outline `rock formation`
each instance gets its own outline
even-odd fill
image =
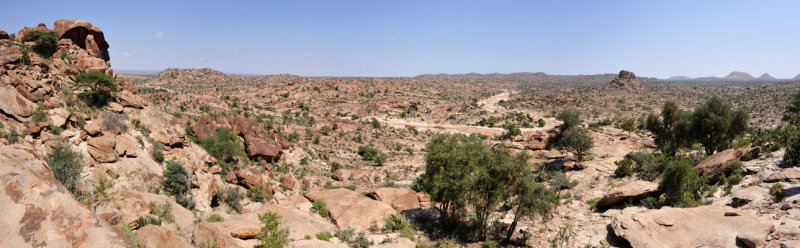
[[[624,70],[621,70],[618,76],[612,80],[609,84],[614,87],[621,88],[631,91],[635,91],[637,90],[644,89],[644,86],[638,80],[635,74],[632,72]]]

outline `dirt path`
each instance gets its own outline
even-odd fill
[[[490,113],[505,111],[504,107],[499,105],[500,100],[501,101],[509,101],[511,92],[507,91],[503,91],[505,92],[500,93],[488,98],[478,101],[479,106],[483,105],[483,109],[484,109]]]

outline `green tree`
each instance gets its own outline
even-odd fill
[[[558,196],[544,185],[536,181],[535,177],[532,173],[523,170],[523,174],[511,189],[512,198],[508,205],[513,209],[514,218],[506,235],[506,241],[510,241],[519,221],[526,218],[533,218],[538,215],[545,219],[549,218],[552,212],[553,206],[558,204],[559,200]]]
[[[71,192],[75,195],[79,194],[80,176],[83,167],[81,163],[81,155],[78,153],[72,150],[69,144],[61,142],[51,147],[51,151],[45,159],[45,160],[53,172],[53,176],[67,188]]]
[[[786,147],[783,159],[787,164],[794,166],[798,166],[800,163],[800,131],[795,130],[792,128],[786,128],[792,130],[785,130],[784,137],[786,141]]]
[[[636,126],[635,120],[632,118],[626,118],[620,124],[620,128],[625,131],[631,132],[635,130]]]
[[[797,127],[800,127],[800,91],[796,91],[791,97],[789,105],[788,105],[783,117],[782,120],[787,122]]]
[[[731,146],[733,140],[744,133],[747,129],[748,114],[741,110],[732,110],[731,105],[723,101],[717,97],[713,97],[694,110],[691,119],[692,131],[695,137],[704,147],[706,154],[710,155],[716,152]]]
[[[87,89],[84,92],[84,97],[90,106],[99,107],[105,106],[111,96],[111,92],[116,92],[118,89],[118,85],[111,77],[100,72],[85,72],[76,76],[75,82],[78,87]]]
[[[189,209],[193,209],[194,205],[194,202],[191,196],[191,185],[187,171],[178,161],[170,160],[166,162],[166,167],[162,175],[164,179],[161,184],[163,189],[170,194],[175,196],[178,203],[183,206]]]
[[[669,101],[663,104],[661,115],[661,119],[653,113],[649,113],[645,123],[645,128],[655,135],[655,142],[662,152],[673,155],[681,148],[687,147],[691,144],[690,121],[690,113],[681,110],[675,102]]]
[[[261,232],[257,237],[259,243],[259,247],[264,248],[282,248],[288,246],[289,240],[289,229],[281,227],[281,217],[277,213],[273,212],[267,212],[258,216],[258,217],[262,225]]]
[[[707,188],[705,184],[707,180],[691,170],[694,164],[691,160],[685,159],[673,159],[668,162],[664,171],[661,182],[659,184],[659,190],[664,193],[666,204],[677,207],[693,207],[702,205],[702,197]]]
[[[581,128],[570,128],[565,131],[561,136],[556,143],[556,147],[566,151],[571,152],[575,155],[577,162],[583,161],[584,157],[590,152],[594,144],[592,138],[588,135],[587,131]]]
[[[26,33],[24,40],[27,41],[34,41],[35,45],[32,47],[34,52],[38,54],[43,58],[47,59],[51,58],[53,54],[57,51],[58,47],[57,45],[58,41],[57,37],[58,33],[54,31],[31,30]]]
[[[557,119],[563,122],[559,127],[560,131],[563,132],[574,127],[578,127],[584,122],[580,117],[580,113],[574,110],[569,109],[565,109],[557,115]]]

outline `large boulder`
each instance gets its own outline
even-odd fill
[[[164,145],[171,146],[182,143],[186,134],[185,129],[175,117],[160,110],[153,106],[149,106],[141,110],[140,117],[141,124],[151,130],[151,137]]]
[[[31,118],[28,118],[37,107],[37,105],[24,97],[18,93],[17,89],[11,85],[6,85],[0,88],[0,110],[4,114],[9,115],[21,122],[26,122]]]
[[[770,198],[768,189],[757,186],[751,186],[746,188],[740,189],[736,191],[732,194],[732,200],[735,205],[741,205],[753,202],[757,203]]]
[[[9,39],[10,37],[7,32],[3,31],[5,30],[0,30],[0,39]]]
[[[525,148],[532,150],[542,150],[546,149],[547,145],[553,137],[554,138],[557,134],[557,132],[554,128],[553,130],[543,131],[536,131],[527,138],[523,144]]]
[[[48,115],[50,123],[54,125],[60,127],[67,123],[66,122],[70,115],[69,111],[64,108],[58,108],[54,109],[48,110]]]
[[[121,91],[122,90],[123,90],[131,92],[137,92],[137,88],[129,81],[127,77],[123,76],[119,83]]]
[[[20,48],[16,46],[14,46],[10,47],[0,48],[0,66],[11,63],[15,63],[22,60],[23,56],[23,52]]]
[[[137,157],[136,151],[139,145],[135,139],[129,135],[125,134],[127,135],[122,135],[117,137],[116,142],[114,149],[119,156]]]
[[[22,145],[0,146],[0,188],[4,190],[0,194],[0,209],[3,209],[3,216],[0,220],[0,246],[7,247],[135,247],[127,238],[107,223],[101,219],[74,198],[67,188],[53,177],[53,173],[46,163],[36,158],[34,151]]]
[[[616,78],[613,79],[609,84],[610,86],[620,88],[626,89],[632,91],[638,90],[644,88],[642,84],[638,80],[635,74],[632,72],[624,70],[621,70]]]
[[[695,166],[692,170],[702,176],[710,177],[713,180],[717,180],[722,171],[732,162],[739,160],[744,154],[748,152],[752,148],[742,148],[738,149],[727,149],[723,151],[715,153],[704,160]]]
[[[768,236],[774,226],[768,223],[762,223],[757,215],[748,211],[740,210],[724,206],[712,205],[693,208],[676,208],[666,207],[656,210],[647,210],[641,207],[627,208],[615,218],[611,226],[615,235],[628,241],[632,247],[738,247],[737,243],[740,242],[748,247],[764,247]]]
[[[791,168],[787,168],[780,171],[772,174],[768,176],[765,180],[765,182],[773,183],[774,182],[786,181],[795,182],[800,181],[800,167],[793,167]]]
[[[103,59],[95,57],[89,56],[78,57],[76,65],[77,69],[83,72],[105,72],[106,68],[106,63]]]
[[[261,157],[266,160],[277,159],[281,156],[281,145],[270,137],[266,131],[257,120],[249,118],[239,115],[234,118],[232,122],[233,131],[238,134],[243,136],[246,150],[249,156],[254,157]]]
[[[659,195],[658,188],[658,184],[650,181],[637,180],[637,181],[624,182],[617,185],[614,188],[601,198],[597,205],[600,206],[612,206],[616,204],[630,200],[636,200]]]
[[[258,220],[256,213],[273,212],[277,214],[281,217],[281,222],[286,226],[290,227],[289,237],[298,240],[303,238],[307,235],[312,236],[322,232],[335,232],[337,228],[327,220],[317,215],[313,215],[288,206],[280,205],[274,203],[270,203],[263,206],[255,212],[246,214],[247,218],[250,219]],[[330,210],[330,203],[327,208]]]
[[[324,200],[330,213],[331,217],[340,228],[353,227],[358,233],[368,229],[372,221],[378,221],[382,219],[387,215],[392,214],[396,212],[389,204],[379,201],[374,200],[350,190],[342,188],[333,189],[311,192],[305,196],[312,201],[319,199]]]
[[[135,231],[138,233],[139,241],[139,248],[175,247],[178,248],[189,248],[193,247],[183,240],[175,230],[164,227],[152,225],[148,225]]]
[[[215,131],[216,126],[213,119],[208,113],[203,113],[193,125],[192,130],[198,138],[204,138],[217,135]]]
[[[226,233],[215,226],[214,223],[202,222],[194,227],[192,238],[193,243],[198,243],[215,244],[221,247],[227,248],[234,247],[243,247],[228,233]]]
[[[145,100],[131,92],[126,90],[123,90],[119,92],[118,91],[117,96],[120,104],[126,107],[137,108],[141,108],[146,105],[147,105],[145,101]]]
[[[397,211],[401,211],[409,209],[419,208],[421,206],[420,203],[419,198],[414,190],[403,188],[390,188],[386,187],[376,189],[367,193],[366,196],[375,200],[381,201],[390,205]]]
[[[104,136],[96,137],[88,140],[87,144],[88,151],[91,156],[98,162],[105,163],[115,162],[118,158],[118,154],[115,150],[116,138],[112,135],[106,135]]]
[[[84,49],[86,49],[93,55],[106,61],[110,60],[108,52],[109,45],[105,39],[102,31],[97,27],[86,21],[80,20],[57,20],[54,24],[53,30],[59,33],[59,39],[69,39],[75,44]]]

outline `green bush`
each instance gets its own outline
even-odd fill
[[[149,213],[154,215],[158,217],[158,222],[160,226],[161,221],[162,222],[174,223],[174,216],[172,213],[172,206],[167,200],[161,204],[157,204],[154,202],[149,202]]]
[[[374,161],[378,164],[376,165],[382,166],[385,162],[387,158],[387,156],[381,152],[381,151],[370,146],[360,146],[358,152],[359,155],[362,156],[362,159],[368,161]]]
[[[277,213],[271,212],[267,212],[258,216],[260,221],[262,225],[261,232],[257,237],[259,243],[258,247],[265,248],[280,248],[287,247],[289,242],[289,230],[281,227],[281,217]]]
[[[264,202],[266,198],[265,194],[257,187],[252,187],[247,190],[246,196],[250,199],[255,202]]]
[[[164,161],[164,153],[165,149],[164,145],[157,141],[153,140],[152,143],[151,152],[150,152],[152,157],[155,161],[160,163]]]
[[[124,224],[124,225],[118,228],[120,232],[126,236],[135,246],[139,246],[140,240],[137,232],[132,230],[131,229],[128,225],[129,224]]]
[[[24,40],[27,41],[35,41],[35,45],[32,47],[34,52],[38,54],[43,58],[47,59],[51,58],[53,54],[57,51],[58,47],[57,45],[58,41],[57,37],[58,33],[54,31],[31,30],[26,33]]]
[[[76,195],[80,192],[80,174],[83,167],[81,163],[82,159],[80,154],[72,150],[70,145],[67,143],[59,143],[51,147],[51,151],[45,159],[45,160],[50,167],[53,173],[53,176],[59,181],[71,192]]]
[[[170,160],[166,162],[166,167],[162,174],[164,179],[161,184],[163,189],[170,194],[175,196],[178,203],[182,206],[188,209],[193,209],[195,204],[191,195],[191,183],[189,179],[188,173],[182,165],[178,161]]]
[[[35,123],[43,122],[47,121],[47,116],[46,111],[45,113],[46,107],[43,105],[38,105],[38,106],[33,112],[31,115],[31,121]]]
[[[316,238],[320,240],[329,241],[330,241],[331,238],[335,236],[329,232],[322,232],[317,234],[316,233]]]
[[[326,207],[327,206],[326,202],[322,199],[315,199],[312,204],[312,212],[317,213],[324,218],[325,218],[329,217],[329,213]]]
[[[557,115],[557,119],[564,123],[558,127],[562,133],[574,127],[579,127],[584,121],[580,118],[580,114],[576,111],[569,109],[565,109]]]
[[[340,240],[344,242],[350,242],[353,237],[355,234],[355,233],[354,229],[350,228],[345,228],[347,229],[343,229],[337,230],[334,234],[334,236],[338,238]]]
[[[800,131],[786,131],[784,135],[786,142],[786,147],[785,152],[783,158],[786,163],[792,166],[796,166],[800,165]]]
[[[78,87],[86,89],[83,96],[88,105],[95,107],[101,107],[106,105],[111,96],[111,92],[116,92],[119,86],[112,78],[105,74],[100,72],[85,72],[76,76],[75,82]]]
[[[241,193],[237,187],[232,187],[219,191],[216,196],[218,202],[222,202],[229,206],[232,209],[237,212],[241,212],[242,208],[241,201],[243,197]]]
[[[350,242],[350,247],[355,248],[367,248],[374,244],[374,242],[367,238],[364,233],[359,233],[356,238],[351,241],[353,242]]]
[[[625,159],[614,162],[618,167],[615,171],[615,176],[620,178],[625,177],[631,176],[633,173],[633,160],[632,160],[628,158],[623,158]]]
[[[538,118],[537,124],[538,122],[538,127],[543,127],[547,124],[546,123],[541,117],[539,120]]]
[[[772,201],[776,203],[780,202],[785,198],[786,194],[785,190],[783,185],[779,183],[775,183],[770,189],[770,194],[772,197]]]
[[[224,221],[224,218],[218,214],[211,214],[206,219],[207,222],[220,222]]]
[[[205,149],[207,152],[218,160],[223,168],[223,174],[227,174],[228,170],[232,167],[230,164],[234,164],[240,159],[246,159],[247,155],[244,150],[243,146],[239,140],[238,136],[228,129],[220,127],[215,128],[216,135],[198,139],[196,138],[192,140]]]
[[[724,178],[724,182],[729,185],[735,185],[742,181],[745,172],[743,163],[739,161],[735,161],[730,163],[727,167],[725,167],[722,174]]]
[[[500,137],[501,141],[502,140],[508,139],[512,137],[521,135],[521,131],[519,127],[516,124],[512,123],[506,123],[504,127],[504,132]]]
[[[684,159],[677,159],[668,162],[658,189],[665,195],[665,204],[677,207],[694,207],[703,205],[702,198],[704,194],[708,189],[706,183],[706,178],[700,176],[691,170],[694,164],[690,160]]]
[[[586,130],[579,128],[571,128],[560,134],[560,137],[556,143],[556,147],[563,150],[573,153],[575,156],[577,161],[579,162],[583,161],[585,156],[589,154],[594,145],[593,141],[591,136],[589,136]]]

